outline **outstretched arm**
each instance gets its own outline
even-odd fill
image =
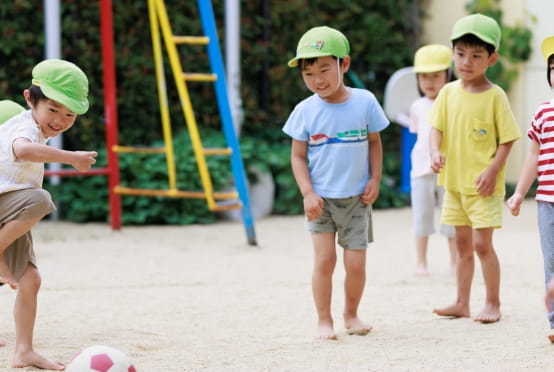
[[[507,204],[513,216],[517,216],[519,213],[521,205],[526,194],[537,176],[538,167],[539,145],[536,141],[532,141],[530,149],[523,166],[514,194],[507,200]]]
[[[19,138],[13,141],[12,147],[15,157],[20,160],[42,163],[55,162],[68,164],[80,171],[87,171],[96,161],[97,152],[93,151],[69,151],[55,148],[44,144],[34,143],[25,138]]]
[[[307,160],[307,150],[308,146],[307,142],[292,139],[291,160],[291,166],[296,181],[304,200],[304,211],[309,221],[314,220],[320,217],[323,211],[323,199],[314,191],[309,172]]]

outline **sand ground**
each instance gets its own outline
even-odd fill
[[[455,297],[455,281],[449,267],[446,242],[436,235],[430,239],[430,275],[424,279],[412,276],[415,260],[409,208],[374,211],[375,242],[368,249],[367,282],[359,314],[375,327],[366,337],[345,335],[341,317],[344,273],[340,259],[334,278],[333,310],[339,339],[335,342],[314,340],[316,321],[310,286],[312,253],[309,235],[303,228],[303,217],[268,217],[255,222],[259,247],[247,246],[242,222],[223,222],[206,226],[173,226],[125,227],[120,231],[112,231],[108,224],[77,224],[43,221],[34,229],[35,245],[43,278],[35,337],[36,350],[51,358],[67,361],[79,350],[90,345],[105,344],[121,349],[131,357],[140,372],[191,371],[554,371],[554,346],[547,341],[548,329],[543,301],[543,275],[534,201],[528,201],[517,219],[505,212],[504,227],[495,233],[495,242],[502,269],[501,293],[503,318],[498,324],[482,325],[468,319],[442,319],[431,313],[433,307],[449,304]],[[14,329],[12,315],[14,292],[5,286],[0,289],[0,334],[11,343],[0,350],[0,371],[22,371],[8,368],[13,351]],[[484,288],[479,266],[477,266],[472,295],[472,312],[478,312],[484,300]]]

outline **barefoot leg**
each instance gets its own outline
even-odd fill
[[[334,329],[332,321],[330,323],[328,322],[320,322],[318,325],[317,333],[316,335],[316,339],[323,340],[337,340],[337,337],[334,331]]]
[[[500,281],[500,267],[498,259],[493,247],[492,240],[493,228],[486,228],[475,230],[475,249],[479,257],[481,263],[482,271],[486,289],[486,302],[484,307],[478,315],[473,320],[484,323],[491,323],[499,321],[501,317],[499,293]]]
[[[333,321],[331,313],[332,281],[332,276],[336,264],[335,233],[312,233],[312,239],[314,250],[314,265],[312,279],[312,288],[314,300],[318,317],[317,339],[329,339],[333,340],[337,338],[333,328]]]
[[[37,302],[37,296],[41,281],[40,275],[37,269],[29,263],[27,268],[20,280],[14,308],[14,314],[16,329],[16,341],[15,354],[12,363],[12,367],[17,368],[21,368],[33,366],[43,369],[54,370],[63,370],[65,367],[63,363],[50,360],[39,354],[33,350],[33,335],[36,316]]]
[[[345,298],[345,307],[343,316],[345,327],[347,330],[347,334],[366,335],[371,331],[372,327],[364,322],[359,318],[357,313],[365,285],[366,275],[365,267],[366,263],[366,250],[344,249],[343,259],[346,275],[344,284]]]
[[[456,266],[457,298],[455,303],[444,307],[434,309],[433,312],[440,316],[459,317],[470,317],[469,302],[471,287],[474,271],[474,257],[472,239],[472,229],[468,226],[456,226],[456,243],[458,252]]]
[[[427,254],[428,240],[428,236],[416,236],[415,241],[416,248],[417,262],[416,269],[414,274],[417,276],[428,276],[427,263]]]

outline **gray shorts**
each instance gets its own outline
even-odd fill
[[[442,208],[444,195],[444,188],[437,185],[437,174],[430,174],[424,176],[411,178],[411,201],[413,221],[413,232],[416,237],[423,237],[431,235],[435,232],[435,227],[439,218],[438,217]],[[449,238],[455,237],[455,228],[450,225],[440,224],[439,233]]]
[[[368,244],[373,241],[372,218],[371,214],[372,210],[371,206],[362,202],[359,195],[341,199],[333,199],[323,198],[324,202],[323,213],[318,219],[311,221],[306,220],[306,229],[312,233],[337,232],[337,243],[344,248],[349,249],[366,249]]]
[[[20,221],[31,219],[44,216],[56,210],[49,193],[42,189],[31,188],[27,189],[8,192],[0,195],[0,229],[7,223],[15,220]],[[24,273],[29,263],[37,267],[31,232],[29,231],[17,239],[4,251],[4,257],[15,279],[20,280]]]

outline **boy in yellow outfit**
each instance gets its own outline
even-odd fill
[[[474,317],[475,321],[486,323],[497,322],[501,317],[499,293],[500,279],[500,265],[492,243],[493,229],[501,227],[505,186],[505,162],[513,144],[521,135],[505,93],[500,87],[490,82],[485,75],[487,69],[497,61],[497,52],[501,36],[500,28],[494,19],[480,14],[474,14],[462,18],[455,23],[451,36],[454,64],[459,79],[443,87],[430,114],[430,122],[433,126],[430,137],[431,168],[439,174],[437,182],[445,188],[445,193],[441,223],[455,226],[458,257],[456,268],[457,296],[455,303],[433,310],[437,315],[455,317],[470,317],[470,293],[474,270],[474,252],[479,257],[486,289],[485,307]]]

